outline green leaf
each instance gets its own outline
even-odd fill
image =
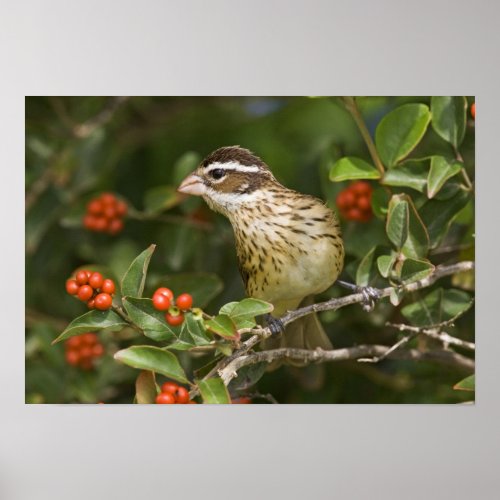
[[[467,101],[465,97],[461,96],[434,96],[431,100],[432,126],[436,133],[443,139],[451,144],[456,148],[461,144],[465,134],[466,126],[466,119]]]
[[[167,275],[158,286],[165,286],[173,290],[175,297],[182,293],[188,293],[192,295],[193,299],[193,303],[195,307],[203,308],[216,296],[221,292],[224,286],[222,280],[216,274],[199,272],[201,273],[182,273],[171,275]]]
[[[188,175],[194,171],[199,164],[202,159],[198,153],[192,151],[188,151],[181,156],[175,163],[173,169],[173,182],[175,186],[178,186]]]
[[[111,310],[104,311],[92,310],[73,320],[68,326],[52,343],[53,344],[69,339],[71,337],[90,331],[96,331],[111,327],[118,328],[126,326],[127,324],[118,314]]]
[[[272,304],[255,298],[246,298],[239,302],[227,304],[219,311],[224,314],[228,314],[234,322],[242,320],[251,320],[258,316],[270,313],[274,308]]]
[[[137,404],[154,404],[157,394],[157,388],[155,379],[155,375],[153,371],[142,371],[137,378],[135,383],[136,391],[136,400]]]
[[[441,156],[433,156],[431,159],[431,165],[427,181],[427,193],[429,198],[433,198],[441,189],[444,185],[446,181],[457,174],[461,171],[462,165],[457,161],[451,160],[451,161]]]
[[[418,144],[425,133],[431,118],[431,115],[427,106],[423,104],[405,104],[388,113],[381,121],[377,127],[375,135],[376,148],[384,164],[389,167],[392,167],[409,154]]]
[[[418,160],[408,160],[397,167],[386,171],[382,183],[385,185],[399,187],[408,187],[416,190],[420,192],[424,192],[427,182],[428,166],[426,161]]]
[[[344,157],[335,162],[330,171],[330,180],[336,182],[347,180],[362,179],[378,179],[382,176],[375,167],[361,159],[353,157]]]
[[[446,234],[453,219],[467,203],[470,198],[467,192],[460,191],[454,196],[447,200],[429,200],[420,210],[420,215],[427,229],[429,235],[431,248],[436,248]]]
[[[197,319],[192,313],[186,313],[184,322],[182,324],[181,331],[178,337],[177,341],[167,347],[168,349],[185,350],[193,348],[191,347],[206,345],[210,344],[212,339],[208,336],[202,319]]]
[[[357,269],[356,276],[356,284],[359,286],[364,286],[373,285],[378,276],[376,263],[378,256],[385,250],[378,246],[374,246],[364,257],[361,261]]]
[[[419,300],[402,308],[401,314],[413,324],[419,326],[429,326],[439,324],[467,311],[472,305],[470,296],[465,292],[456,289],[444,290],[440,288],[429,293]]]
[[[387,189],[379,185],[374,188],[372,192],[371,203],[373,212],[377,218],[385,220],[388,212],[388,204],[390,200],[390,195]]]
[[[475,376],[474,374],[467,377],[459,382],[452,387],[456,390],[471,391],[471,392],[475,391]]]
[[[145,212],[149,215],[157,214],[178,205],[183,199],[182,195],[178,193],[176,187],[169,185],[165,185],[163,186],[158,186],[151,189],[146,192],[144,198],[144,206]]]
[[[147,271],[151,257],[155,249],[156,245],[152,244],[138,256],[134,259],[122,280],[121,287],[122,297],[142,297]]]
[[[256,323],[255,319],[251,318],[241,317],[231,318],[236,325],[237,329],[246,328],[251,328],[255,327],[257,323]],[[231,317],[232,312],[239,303],[240,302],[231,302],[226,304],[220,309],[219,314],[225,314]]]
[[[210,379],[198,381],[197,384],[199,388],[204,404],[231,404],[231,399],[227,389],[223,382],[221,378],[210,378]]]
[[[429,248],[429,237],[428,232],[419,214],[416,209],[412,200],[409,196],[404,195],[409,207],[409,224],[408,237],[402,248],[402,253],[407,257],[419,260],[427,255]]]
[[[377,258],[377,266],[380,273],[384,278],[388,278],[390,274],[396,260],[397,256],[396,252],[392,252],[391,255],[382,255]]]
[[[165,350],[152,346],[133,346],[119,351],[115,353],[114,358],[123,363],[134,368],[145,370],[149,370],[155,372],[182,383],[189,383],[184,372],[175,355]]]
[[[152,300],[147,298],[142,298],[128,297],[123,299],[123,304],[130,318],[144,333],[148,337],[158,342],[167,341],[171,341],[176,338],[174,331],[167,325],[165,318],[165,313],[157,310],[153,307]]]
[[[236,326],[232,319],[226,314],[220,314],[212,319],[205,321],[205,325],[207,329],[216,334],[224,338],[233,340],[234,339],[238,339],[239,337]]]
[[[418,281],[430,275],[434,271],[435,267],[430,261],[426,260],[417,260],[410,258],[408,258],[403,261],[400,272],[400,279],[402,284],[406,285],[413,282]]]
[[[389,239],[396,247],[399,251],[401,249],[408,237],[409,217],[409,211],[408,202],[400,195],[394,195],[389,202],[388,214],[386,226],[386,232]]]
[[[256,384],[262,377],[265,373],[268,366],[268,362],[263,362],[245,366],[239,369],[238,373],[236,378],[232,379],[229,385],[231,392],[236,391],[243,391],[248,389]]]

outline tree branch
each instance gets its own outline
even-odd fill
[[[239,369],[246,366],[263,362],[270,363],[277,360],[290,359],[307,363],[316,363],[354,360],[358,360],[369,357],[380,358],[386,357],[386,353],[393,348],[380,345],[363,345],[354,347],[325,351],[319,348],[314,350],[287,348],[283,348],[246,354],[234,359],[226,366],[217,372],[226,386],[236,376]],[[474,372],[475,364],[473,360],[452,351],[444,350],[428,351],[422,352],[415,349],[409,350],[394,350],[387,355],[388,359],[423,361],[431,361],[456,367],[468,372]]]
[[[238,349],[231,355],[222,359],[203,379],[207,379],[228,372],[224,371],[230,364],[232,368],[228,371],[233,372],[239,358],[248,358],[247,353],[262,340],[271,336],[270,328],[257,327],[253,329],[240,330],[240,333],[252,333],[253,335],[242,343]],[[366,299],[362,293],[356,293],[344,297],[334,298],[324,302],[310,305],[296,310],[287,312],[284,316],[280,318],[284,326],[302,317],[315,312],[330,310],[336,310],[355,303],[363,303]],[[454,264],[437,266],[432,274],[421,280],[399,287],[406,292],[412,292],[430,286],[441,278],[474,269],[474,261],[464,261]],[[395,351],[390,357],[398,355],[404,356],[408,359],[425,359],[436,358],[448,360],[455,359],[455,363],[473,369],[473,361],[450,351],[433,351],[425,352],[413,351]],[[377,357],[383,356],[390,347],[384,346],[361,346],[353,349],[358,349],[362,347],[364,351],[356,357],[344,358],[347,359],[355,359],[368,356]],[[317,361],[317,351],[297,350],[300,361]],[[278,349],[271,356],[289,357],[293,355],[290,350],[285,349],[285,351]],[[380,298],[389,296],[394,288],[389,287],[377,290]],[[334,361],[328,356],[338,356],[346,350],[337,350],[335,351],[321,351],[334,354],[329,354],[322,360]],[[197,394],[199,390],[195,389],[191,392],[192,397]],[[351,356],[358,351],[349,351]],[[257,353],[261,356],[268,351]],[[304,353],[310,353],[311,359]]]

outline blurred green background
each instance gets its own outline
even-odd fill
[[[145,293],[149,293],[169,275],[204,271],[218,275],[224,287],[205,309],[212,314],[222,305],[245,296],[236,261],[232,230],[227,220],[207,209],[202,200],[190,199],[180,202],[174,189],[199,160],[218,147],[237,144],[255,151],[269,166],[280,181],[288,187],[323,198],[334,208],[336,194],[349,183],[333,183],[327,178],[333,161],[348,154],[370,161],[367,148],[354,122],[339,100],[332,98],[282,97],[134,97],[126,99],[103,97],[27,97],[26,102],[26,401],[33,403],[129,403],[133,401],[137,371],[113,361],[113,352],[134,343],[147,343],[130,330],[100,333],[106,353],[93,370],[83,371],[66,364],[63,345],[49,345],[72,319],[86,311],[83,305],[65,293],[64,282],[78,266],[98,266],[119,280],[134,257],[152,243],[158,244],[150,268]],[[272,395],[281,403],[450,403],[468,400],[471,395],[451,388],[465,376],[459,369],[424,362],[388,361],[375,365],[352,362],[331,363],[303,370],[286,368],[265,375],[251,391]],[[364,313],[358,305],[322,314],[322,319],[335,347],[374,343],[391,345],[400,337],[397,332],[384,326],[386,321],[401,322],[399,310],[382,300],[373,313]],[[128,201],[132,209],[123,231],[115,237],[91,232],[80,225],[88,199],[104,191],[114,192]],[[376,218],[366,224],[342,221],[347,254],[344,278],[353,280],[360,260],[384,233],[384,222]],[[404,102],[429,103],[430,98],[365,97],[358,102],[372,136],[382,116]],[[457,251],[436,253],[432,263],[452,262],[473,256],[458,247],[473,223],[472,203],[460,215],[442,246],[456,245]],[[449,147],[430,128],[412,156],[449,153]],[[474,341],[474,314],[472,309],[458,321],[453,334],[465,340]],[[461,152],[467,164],[474,166],[474,134],[469,125]],[[179,358],[188,371],[204,363],[200,357],[182,353]],[[334,286],[317,300],[345,293]],[[419,338],[410,345],[418,347]]]

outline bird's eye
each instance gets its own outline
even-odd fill
[[[222,178],[225,174],[225,170],[220,168],[218,168],[211,171],[210,174],[212,177],[212,178],[217,180]]]

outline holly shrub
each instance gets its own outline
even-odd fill
[[[471,269],[436,280],[430,279],[438,266],[474,260],[474,98],[462,97],[417,97],[302,98],[296,97],[166,98],[32,97],[26,99],[26,401],[32,403],[122,403],[155,404],[220,403],[453,403],[471,400],[474,388],[474,275]],[[202,200],[183,196],[175,188],[211,150],[238,143],[260,155],[283,185],[321,198],[339,213],[346,253],[342,278],[359,286],[392,287],[390,295],[377,301],[373,310],[365,311],[357,304],[320,313],[320,318],[336,349],[364,345],[393,346],[402,341],[386,359],[350,360],[268,371],[266,361],[242,367],[229,382],[221,377],[220,369],[250,337],[272,308],[271,304],[245,296],[239,275],[231,226],[226,219],[210,211]],[[335,285],[314,299],[319,302],[351,293]],[[453,353],[461,362],[439,363],[442,354]],[[412,291],[410,285],[429,278],[428,286]]]

